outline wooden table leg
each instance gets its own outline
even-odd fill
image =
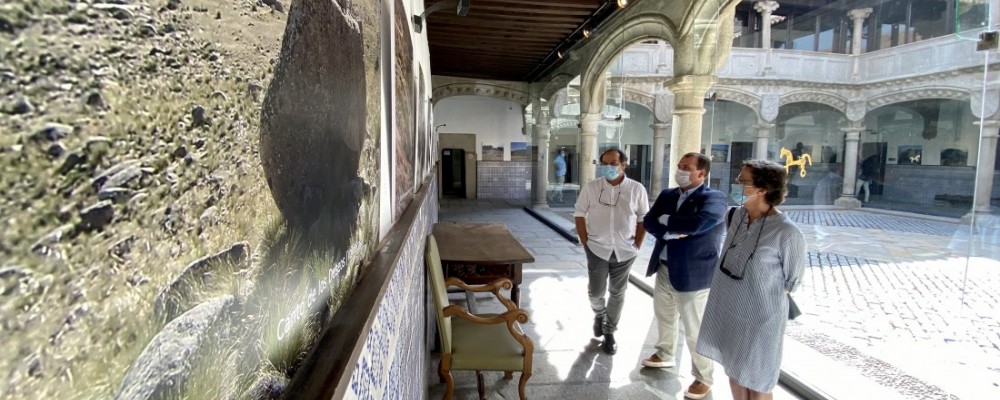
[[[511,290],[511,299],[518,308],[520,308],[520,304],[519,300],[520,298],[520,294],[519,285],[515,284],[514,284]]]

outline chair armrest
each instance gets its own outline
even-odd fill
[[[451,277],[446,280],[445,285],[458,287],[464,290],[475,292],[492,292],[499,301],[506,307],[508,311],[512,311],[518,309],[515,304],[500,292],[501,289],[510,290],[514,286],[509,278],[500,278],[488,284],[482,285],[469,285],[458,278],[454,277]]]
[[[484,292],[505,289],[510,290],[513,286],[512,282],[507,278],[500,278],[488,284],[478,285],[470,285],[456,277],[451,277],[446,280],[445,285],[448,286],[455,286],[467,291],[478,292]]]
[[[516,308],[500,314],[494,314],[487,317],[479,316],[471,314],[459,305],[450,305],[442,310],[444,317],[456,317],[464,319],[477,324],[488,325],[503,323],[507,325],[508,330],[514,339],[521,344],[525,352],[526,357],[530,357],[533,352],[533,341],[525,334],[517,323],[523,324],[528,322],[529,318],[527,311],[523,309]]]
[[[522,309],[518,309],[510,310],[501,314],[495,314],[475,315],[470,313],[459,305],[455,304],[446,307],[442,310],[444,317],[458,317],[477,324],[487,325],[512,322],[526,323],[529,319],[527,311]]]

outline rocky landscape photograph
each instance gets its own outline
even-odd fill
[[[370,0],[22,0],[0,4],[0,339],[0,397],[7,399],[278,399],[328,320],[351,291],[377,243],[382,80],[388,71],[379,58],[382,3]]]

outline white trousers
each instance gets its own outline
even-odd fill
[[[654,313],[657,320],[658,338],[656,346],[657,356],[662,360],[676,360],[676,354],[678,331],[678,318],[684,326],[687,347],[692,359],[692,375],[699,381],[708,385],[713,383],[713,374],[714,364],[712,360],[696,352],[696,347],[705,308],[709,294],[709,289],[705,289],[691,292],[679,292],[674,289],[669,280],[669,276],[666,266],[661,264],[657,274],[654,291]]]

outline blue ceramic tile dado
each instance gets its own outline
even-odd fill
[[[426,237],[430,232],[433,223],[437,218],[436,183],[425,198],[419,214],[411,227],[407,242],[400,251],[400,258],[391,278],[372,325],[364,339],[364,346],[355,366],[345,398],[350,399],[405,399],[422,398],[427,386],[424,374],[428,351],[424,337],[424,323],[427,318],[424,300],[424,270],[423,255]]]
[[[477,165],[477,199],[526,199],[530,197],[530,193],[525,183],[531,180],[532,168],[535,162],[527,161],[479,161]]]

